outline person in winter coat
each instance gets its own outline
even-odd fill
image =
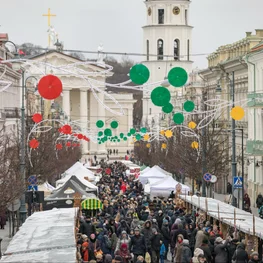
[[[192,259],[192,263],[200,263],[199,259],[197,258],[201,255],[203,255],[203,250],[199,249],[201,248],[196,248],[194,251],[194,257]],[[222,261],[221,263],[223,263]]]
[[[88,261],[89,259],[89,253],[88,248],[89,244],[88,241],[88,237],[85,235],[82,236],[84,242],[82,244],[81,248],[83,261]]]
[[[116,251],[115,256],[117,255],[121,256],[122,260],[123,263],[129,263],[132,258],[132,257],[128,249],[128,247],[126,243],[122,243],[124,244],[121,244],[120,249]]]
[[[153,229],[153,234],[151,238],[151,254],[152,262],[155,263],[159,263],[159,257],[161,244],[162,238],[161,234],[157,232],[157,231],[154,227]],[[165,257],[165,252],[164,255]]]
[[[184,239],[183,235],[179,234],[177,237],[176,250],[174,261],[176,263],[181,263],[182,253],[182,248],[183,244],[182,244]]]
[[[197,248],[201,248],[200,247],[202,244],[205,237],[205,235],[203,229],[203,224],[199,224],[198,226],[198,230],[195,237],[195,249]]]
[[[257,252],[253,252],[250,256],[251,258],[248,263],[259,263],[260,262],[259,259],[259,254]]]
[[[115,251],[119,250],[121,245],[125,243],[125,245],[126,243],[129,251],[130,249],[131,238],[128,235],[126,231],[122,231],[121,236],[118,240],[117,244],[116,249]]]
[[[263,204],[263,197],[261,193],[260,193],[257,198],[256,200],[257,208],[259,209]]]
[[[244,195],[244,205],[247,205],[250,209],[251,203],[250,198],[247,193]]]
[[[89,217],[87,217],[85,221],[81,223],[79,232],[88,236],[89,237],[90,235],[95,233],[95,228],[91,223],[91,218]]]
[[[228,243],[229,240],[227,239],[224,241],[221,237],[217,237],[215,240],[214,248],[215,256],[215,263],[229,262],[228,261],[228,253],[227,249]]]
[[[182,245],[181,261],[181,263],[191,263],[192,255],[192,254],[189,244],[189,240],[185,239],[184,238]]]
[[[120,224],[117,230],[117,236],[119,237],[124,230],[127,234],[128,233],[130,232],[130,229],[126,221],[125,220],[121,220]]]
[[[155,228],[157,231],[158,232],[160,233],[160,230],[156,219],[154,217],[152,220],[152,228]]]
[[[110,253],[113,258],[114,253],[116,249],[118,240],[117,236],[112,227],[111,227],[109,232],[109,236],[111,244],[111,253]]]
[[[164,263],[164,259],[166,251],[165,246],[162,242],[161,240],[160,244],[161,242],[160,251],[160,263]]]
[[[145,240],[146,252],[149,252],[151,256],[151,238],[153,234],[152,228],[152,224],[149,220],[145,222],[144,227],[141,232],[143,235]]]
[[[237,247],[237,248],[232,258],[232,260],[236,262],[237,263],[248,263],[248,259],[249,260],[247,252],[245,251],[245,247],[244,243],[240,243]]]
[[[206,259],[207,263],[212,263],[212,253],[209,245],[209,241],[208,238],[205,238],[203,241],[202,246],[201,244],[200,249],[204,250],[203,251],[203,253]]]
[[[137,227],[133,230],[135,231],[135,235],[131,237],[131,251],[134,255],[134,262],[136,262],[138,256],[142,256],[144,257],[146,251],[145,246],[145,241],[144,236],[140,234],[140,231],[138,227]]]
[[[180,222],[178,225],[178,229],[174,231],[173,239],[176,244],[177,240],[177,236],[180,234],[183,235],[184,239],[188,239],[188,235],[186,230],[182,228],[184,227],[183,226]]]
[[[159,229],[161,229],[163,222],[164,214],[163,216],[163,212],[164,211],[160,210],[158,212],[158,216],[157,214],[156,218],[158,225]]]
[[[166,250],[165,257],[165,259],[167,259],[167,255],[170,241],[170,235],[169,224],[168,220],[164,219],[163,222],[163,224],[161,228],[161,233],[163,237],[163,242],[165,246]]]
[[[95,253],[101,249],[101,248],[100,244],[95,235],[96,234],[91,234],[90,237],[89,248],[88,246],[89,252],[89,261],[92,260],[96,260],[96,258]]]

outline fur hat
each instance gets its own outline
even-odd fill
[[[215,240],[215,243],[219,243],[218,244],[223,242],[224,241],[221,237],[217,237]]]

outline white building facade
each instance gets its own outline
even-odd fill
[[[13,132],[17,133],[18,127],[20,123],[20,113],[21,87],[20,82],[21,74],[12,69],[12,67],[9,63],[8,65],[4,64],[0,64],[0,130],[3,130],[7,132]],[[0,34],[0,60],[4,60],[13,58],[13,55],[7,50],[5,46],[5,42],[8,41],[8,34]],[[11,83],[9,87],[5,88],[8,84]]]
[[[246,149],[248,161],[247,160],[248,170],[248,194],[250,195],[251,201],[253,206],[256,206],[256,199],[259,193],[263,194],[263,126],[263,78],[263,42],[261,42],[251,50],[251,52],[245,57],[248,67],[248,79],[249,81],[247,99],[248,97],[248,132],[247,147]]]
[[[133,104],[135,103],[132,94],[115,94],[111,93],[110,95],[114,97],[122,107],[125,113],[123,116],[119,116],[107,110],[104,105],[115,111],[120,112],[119,106],[116,104],[102,92],[95,91],[98,99],[96,99],[90,87],[84,79],[59,70],[55,70],[54,72],[47,72],[47,74],[53,74],[61,79],[63,86],[63,95],[54,101],[66,119],[68,120],[77,122],[81,127],[83,131],[89,131],[92,136],[96,137],[99,131],[95,124],[99,119],[105,122],[105,128],[110,128],[110,122],[114,120],[118,121],[119,127],[115,130],[113,130],[113,136],[118,135],[121,133],[127,134],[133,126]],[[108,142],[101,144],[90,142],[82,142],[82,149],[83,155],[105,155],[108,149],[113,149],[118,150],[119,153],[126,153],[127,150],[133,149],[133,143],[131,139],[126,140],[128,141],[114,142]],[[68,65],[80,62],[80,60],[57,51],[52,50],[47,53],[39,55],[31,59],[48,63],[55,66]],[[88,73],[83,73],[85,77],[89,77],[104,84],[99,87],[104,92],[106,83],[106,78],[113,73],[99,74],[100,72],[106,69],[93,64],[86,64],[80,68]],[[50,118],[51,108],[51,101],[44,101],[45,107],[44,114],[44,118]],[[42,77],[38,72],[32,69],[30,73],[38,79]],[[91,74],[95,72],[98,72],[98,74]]]
[[[149,83],[153,83],[167,79],[167,76],[170,70],[175,67],[182,67],[190,74],[192,67],[192,62],[190,59],[192,40],[192,28],[189,24],[190,1],[186,0],[150,0],[145,1],[146,7],[147,22],[143,29],[143,51],[146,56],[145,61],[142,62],[150,69],[150,76]],[[144,92],[143,99],[143,123],[149,123],[153,119],[158,120],[162,109],[152,104],[150,97],[150,92]],[[170,87],[172,96],[176,96],[182,90]],[[153,86],[152,89],[156,87]]]

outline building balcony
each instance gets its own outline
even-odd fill
[[[263,109],[263,93],[249,93],[247,96],[247,97],[250,101],[248,102],[248,106],[251,107],[262,107]]]
[[[257,140],[247,140],[247,144],[246,149],[247,154],[257,156],[263,156],[263,141]]]
[[[11,119],[15,118],[16,119],[20,118],[20,109],[16,107],[7,107],[5,108],[4,109],[5,117],[7,118],[11,118]]]

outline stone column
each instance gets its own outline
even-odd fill
[[[83,131],[84,135],[86,131],[88,126],[87,124],[88,118],[88,101],[87,90],[80,90],[80,118],[81,124]],[[88,152],[88,144],[87,142],[83,140],[82,143],[82,152],[83,154],[87,154]]]
[[[63,110],[67,116],[69,121],[70,119],[70,90],[63,90],[63,95],[62,99],[63,103]]]
[[[105,122],[105,109],[103,105],[98,101],[97,104],[98,104],[97,107],[98,119],[99,119]],[[98,154],[104,154],[106,153],[105,144],[105,143],[101,144],[98,144]],[[103,104],[105,103],[104,100],[104,94],[102,93],[97,93],[98,97]],[[102,88],[101,88],[101,89],[105,90]]]

